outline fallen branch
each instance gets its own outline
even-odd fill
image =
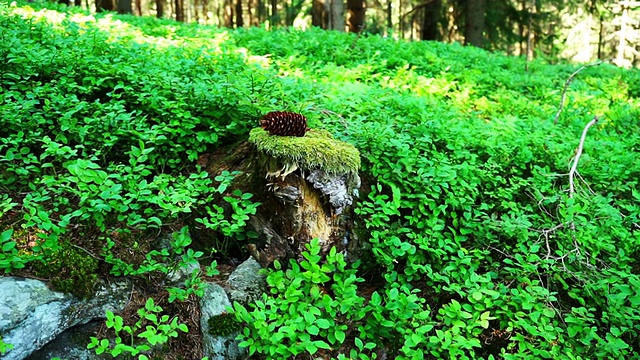
[[[568,87],[571,83],[574,77],[586,68],[596,66],[608,61],[603,60],[599,60],[599,61],[592,63],[584,65],[571,74],[565,83],[560,102],[559,107],[554,119],[554,125],[556,125],[558,121],[560,115],[563,109],[566,98]]]
[[[577,170],[578,163],[583,151],[585,141],[587,132],[589,128],[598,122],[598,117],[594,115],[594,118],[587,124],[583,130],[582,134],[576,154],[571,168],[569,174],[569,183],[570,187],[569,192],[569,198],[573,198],[575,191],[574,178],[576,174]]]

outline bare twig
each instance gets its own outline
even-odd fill
[[[99,261],[102,259],[98,257],[89,251],[79,246],[74,244],[70,244],[71,246],[76,248],[86,253],[90,256]]]
[[[571,74],[567,80],[566,80],[562,94],[561,99],[558,110],[554,118],[554,125],[557,124],[560,115],[563,109],[566,98],[567,91],[570,84],[575,76],[580,72],[586,68],[596,66],[609,61],[607,60],[599,60],[599,61],[592,63],[584,65]]]
[[[599,119],[596,115],[584,128],[582,134],[577,151],[571,168],[569,174],[569,183],[570,187],[569,192],[569,198],[573,198],[575,191],[574,178],[576,173],[579,160],[583,150],[587,132],[590,127],[597,123]]]
[[[319,111],[321,113],[325,115],[331,115],[335,116],[339,118],[341,123],[345,128],[346,129],[348,129],[348,125],[346,119],[340,114],[330,110],[326,109],[312,108],[311,110]]]

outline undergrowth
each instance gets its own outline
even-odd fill
[[[304,113],[313,128],[328,130],[335,138],[354,145],[360,153],[364,189],[355,210],[356,235],[370,252],[366,262],[351,266],[336,252],[321,260],[312,244],[301,263],[278,264],[267,273],[271,291],[253,305],[234,305],[236,317],[243,322],[242,343],[257,357],[277,358],[316,353],[341,358],[555,358],[581,359],[638,358],[640,351],[640,228],[639,95],[640,73],[603,64],[582,70],[567,89],[567,101],[557,124],[553,121],[566,80],[578,67],[570,64],[549,65],[541,58],[525,66],[524,60],[467,47],[320,31],[241,29],[232,31],[155,19],[107,14],[92,17],[80,9],[37,3],[0,6],[0,209],[0,270],[9,274],[49,271],[86,284],[77,295],[86,297],[93,284],[94,258],[108,264],[112,276],[164,276],[174,267],[201,261],[204,253],[193,251],[185,219],[199,213],[196,222],[236,241],[249,241],[243,225],[258,206],[247,193],[226,191],[236,174],[226,173],[213,180],[195,164],[200,155],[249,137],[261,114],[278,109]],[[601,120],[589,130],[579,164],[575,191],[569,191],[569,170],[584,126],[596,116]],[[199,279],[191,279],[190,286],[172,289],[172,302],[199,294]],[[148,240],[158,233],[174,234],[170,249],[151,251]],[[55,260],[64,253],[78,259],[74,267]],[[211,204],[219,199],[230,204],[234,216]],[[362,284],[367,275],[381,279],[372,290]],[[115,351],[96,339],[102,351]],[[0,352],[11,348],[0,340]],[[183,329],[176,322],[166,329]]]

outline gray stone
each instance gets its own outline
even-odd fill
[[[210,333],[209,320],[212,316],[217,316],[228,312],[226,307],[231,307],[231,303],[228,298],[223,288],[216,284],[210,283],[205,287],[204,295],[200,299],[201,316],[200,320],[204,355],[209,357],[210,360],[229,360],[240,359],[245,355],[245,351],[238,346],[238,342],[235,338],[237,333],[230,334],[225,336],[215,336]]]
[[[243,304],[259,299],[266,290],[266,284],[265,275],[260,274],[261,266],[252,256],[250,258],[238,266],[228,277],[227,282],[231,287],[227,291],[231,302],[237,301]]]
[[[71,360],[95,360],[112,358],[112,356],[104,354],[98,356],[93,349],[87,349],[87,345],[91,342],[90,338],[95,334],[104,321],[99,320],[97,321],[92,321],[86,324],[76,326],[65,331],[59,335],[53,340],[42,348],[28,356],[25,360],[49,360],[55,358]]]
[[[176,269],[171,271],[167,274],[167,280],[170,286],[177,286],[184,287],[184,283],[191,275],[195,271],[200,271],[200,266],[197,262],[193,264],[185,264],[185,266]]]
[[[116,312],[122,311],[128,302],[130,293],[130,286],[124,283],[105,285],[90,300],[80,300],[71,295],[53,291],[48,288],[44,282],[36,280],[12,277],[0,277],[0,332],[5,343],[13,345],[13,349],[9,350],[2,359],[11,360],[22,360],[52,340],[58,335],[67,329],[80,324],[84,324],[94,319],[104,318],[106,310]]]

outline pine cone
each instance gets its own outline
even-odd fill
[[[303,137],[308,130],[306,117],[300,114],[289,112],[274,111],[264,115],[260,121],[261,127],[272,135],[285,136],[292,136]]]

